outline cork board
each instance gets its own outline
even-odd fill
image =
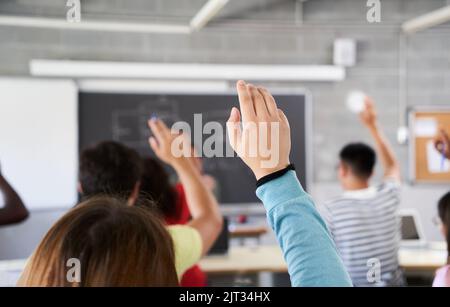
[[[410,176],[412,181],[420,183],[450,183],[450,161],[443,158],[441,153],[436,150],[433,145],[433,140],[441,127],[450,134],[450,107],[419,107],[411,110],[409,115],[410,125]]]

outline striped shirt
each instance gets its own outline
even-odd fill
[[[341,197],[326,202],[321,211],[336,244],[338,250],[355,286],[400,286],[404,284],[403,276],[398,264],[398,251],[400,239],[400,222],[396,213],[400,203],[400,184],[393,179],[386,179],[383,183],[377,186],[361,190],[345,192]]]

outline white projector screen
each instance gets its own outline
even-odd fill
[[[78,137],[77,119],[78,121],[77,92],[76,86],[72,81],[0,78],[0,157],[1,171],[20,195],[30,210],[68,207],[73,206],[77,199],[76,185],[77,181]],[[0,206],[4,206],[1,198]]]

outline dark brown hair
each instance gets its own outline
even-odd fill
[[[80,156],[79,171],[79,180],[82,188],[83,196],[88,197],[99,195],[110,195],[128,198],[139,181],[141,174],[141,160],[139,155],[135,150],[114,141],[104,141],[82,151]]]
[[[51,228],[42,241],[27,266],[19,284],[25,286],[160,286],[178,286],[178,280],[176,272],[172,239],[159,218],[149,210],[136,206],[126,206],[126,202],[115,198],[107,197],[96,197],[85,201],[67,213]],[[81,278],[79,282],[72,282],[68,280],[67,275],[68,270],[67,261],[74,258],[79,259],[81,268]]]
[[[363,143],[351,143],[342,148],[339,154],[341,161],[349,167],[350,167],[352,173],[359,178],[365,180],[369,179],[372,174],[374,167],[376,163],[376,153],[370,146]]]
[[[145,158],[142,162],[142,175],[140,183],[140,191],[142,197],[151,199],[156,203],[156,207],[163,216],[171,218],[178,219],[180,213],[177,206],[177,193],[170,181],[168,174],[161,163],[155,159],[151,158]]]
[[[439,217],[445,227],[447,234],[446,232],[446,237],[448,253],[448,257],[450,258],[450,192],[448,192],[439,200],[438,205],[438,211]]]

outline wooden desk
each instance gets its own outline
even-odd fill
[[[282,255],[281,251],[278,246],[256,246],[254,247],[241,246],[230,248],[228,255],[222,255],[208,256],[201,260],[200,263],[201,268],[208,274],[239,274],[248,273],[271,272],[287,272],[287,267]]]
[[[406,273],[413,273],[417,272],[426,273],[430,273],[434,274],[437,269],[443,266],[447,263],[447,250],[441,247],[437,247],[438,244],[432,243],[430,248],[401,248],[399,252],[399,259],[400,265]]]
[[[258,238],[267,233],[268,232],[268,228],[264,226],[233,226],[235,227],[230,227],[229,233],[231,238]]]
[[[244,246],[232,247],[227,255],[219,256],[208,256],[200,261],[200,265],[205,272],[209,274],[248,274],[264,272],[282,273],[287,272],[287,267],[279,247],[274,245],[268,246],[258,246],[252,247]],[[399,252],[399,259],[401,267],[408,273],[413,273],[417,272],[430,274],[434,274],[435,270],[446,264],[447,258],[447,251],[443,249],[441,244],[439,248],[434,245],[430,245],[431,248],[402,248]],[[0,261],[0,277],[2,272],[12,272],[17,273],[21,271],[25,265],[26,260],[11,260],[9,261]]]
[[[287,272],[287,267],[280,250],[279,246],[259,246],[253,247],[239,246],[237,247],[232,247],[227,255],[219,256],[208,256],[201,260],[200,265],[205,272],[211,274],[236,274],[266,272]],[[447,258],[447,251],[441,248],[437,249],[423,248],[402,248],[399,252],[399,258],[400,266],[404,269],[406,273],[419,272],[424,272],[434,274],[435,270],[446,264]]]

